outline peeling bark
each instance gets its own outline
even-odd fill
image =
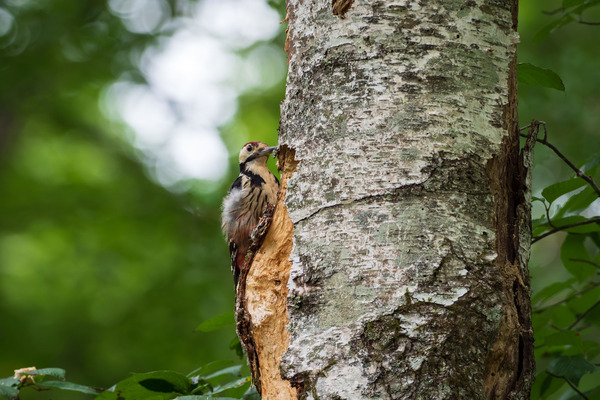
[[[246,295],[263,399],[357,399],[528,399],[534,369],[527,266],[530,240],[527,165],[520,160],[516,108],[515,49],[518,38],[516,31],[516,0],[338,2],[353,6],[343,19],[334,15],[330,1],[289,0],[289,72],[279,142],[284,160],[298,160],[297,167],[282,170],[285,181],[267,238],[250,267]]]

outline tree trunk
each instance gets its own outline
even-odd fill
[[[281,197],[264,244],[257,253],[247,277],[246,298],[258,368],[254,375],[265,399],[311,398],[318,399],[528,399],[534,369],[527,266],[530,242],[527,169],[520,159],[516,104],[516,0],[426,1],[311,1],[289,0],[289,73],[282,115],[279,158],[283,169]]]

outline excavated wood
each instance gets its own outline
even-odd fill
[[[271,204],[267,204],[265,211],[258,224],[251,234],[252,243],[247,253],[242,267],[240,273],[236,289],[235,318],[238,337],[245,351],[253,382],[260,394],[261,390],[261,380],[259,358],[255,339],[253,335],[253,324],[252,317],[248,311],[248,304],[246,295],[247,287],[247,280],[256,253],[262,244],[272,221],[275,206]]]

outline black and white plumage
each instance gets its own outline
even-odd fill
[[[236,285],[240,271],[243,265],[245,257],[251,243],[250,234],[257,225],[264,212],[267,203],[275,204],[279,187],[279,182],[266,165],[267,159],[276,147],[270,147],[263,142],[253,141],[245,144],[239,154],[240,174],[231,186],[228,193],[223,202],[222,229],[228,241],[232,262],[232,268]]]

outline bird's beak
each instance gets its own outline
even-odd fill
[[[267,147],[259,151],[260,156],[262,156],[266,154],[270,154],[275,150],[277,149],[277,146],[273,146],[271,147]]]

